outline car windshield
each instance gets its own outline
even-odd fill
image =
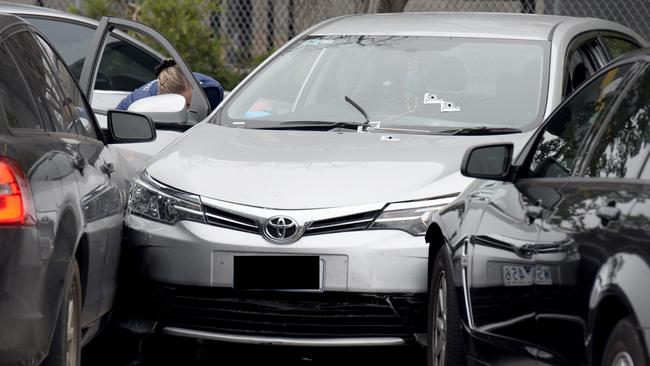
[[[299,128],[302,122],[306,125],[351,122],[365,122],[364,115],[347,100],[347,96],[366,111],[373,127],[400,129],[404,131],[449,132],[455,129],[482,127],[529,129],[538,125],[542,120],[548,74],[548,41],[407,36],[324,35],[305,38],[288,48],[248,82],[230,99],[214,122],[228,126],[252,128]]]

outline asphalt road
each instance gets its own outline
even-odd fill
[[[321,348],[314,349],[283,347],[241,345],[209,342],[199,342],[177,338],[158,339],[154,342],[149,342],[142,345],[133,337],[117,330],[107,330],[83,349],[82,366],[179,366],[275,365],[290,366],[328,365],[332,366],[353,365],[407,365],[422,366],[426,363],[424,350],[417,346],[400,347],[327,349]]]

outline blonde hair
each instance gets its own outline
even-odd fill
[[[158,76],[159,88],[159,94],[163,94],[172,93],[180,94],[188,90],[192,90],[191,84],[178,65],[175,64],[170,66],[166,67],[160,71]]]

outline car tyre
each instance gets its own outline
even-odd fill
[[[437,253],[434,260],[429,287],[428,316],[427,357],[427,364],[433,366],[466,365],[463,336],[456,294],[452,279],[452,266],[443,246]]]
[[[642,341],[637,328],[631,316],[629,316],[619,321],[611,332],[607,342],[603,356],[602,366],[644,366],[648,365],[647,357],[645,353]]]
[[[61,304],[49,354],[43,362],[42,366],[79,366],[81,355],[81,303],[82,299],[79,269],[76,260],[73,260],[70,270],[67,286],[63,295],[63,300]]]

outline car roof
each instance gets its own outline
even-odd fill
[[[96,27],[99,22],[91,18],[54,9],[29,5],[4,2],[0,1],[0,13],[8,13],[20,16],[43,16],[61,18],[91,25]]]
[[[0,12],[0,29],[5,29],[6,27],[11,25],[15,23],[25,24],[29,24],[22,19],[16,16],[9,14],[1,14]]]
[[[569,22],[576,24],[594,22],[601,24],[601,28],[611,22],[599,19],[536,14],[496,13],[480,13],[464,12],[460,13],[444,12],[416,12],[412,13],[399,13],[365,14],[354,16],[342,17],[314,31],[313,35],[399,35],[464,37],[543,40],[550,40],[554,30],[560,23]]]

